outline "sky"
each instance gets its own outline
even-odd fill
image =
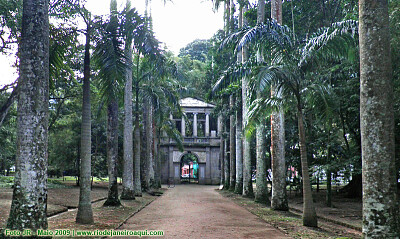
[[[180,48],[184,47],[189,43],[197,39],[208,39],[212,37],[216,31],[223,28],[223,11],[213,12],[211,0],[179,0],[167,1],[164,6],[164,0],[151,0],[151,6],[154,31],[157,39],[167,46],[173,53],[178,54]],[[15,69],[11,67],[15,61],[15,57],[0,54],[0,86],[11,83],[18,77]],[[109,0],[87,0],[86,8],[96,15],[100,15],[109,13]],[[145,0],[132,0],[132,7],[135,7],[143,16],[144,12]],[[125,4],[125,0],[117,0],[121,10]]]

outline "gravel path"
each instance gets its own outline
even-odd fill
[[[215,190],[217,186],[187,185],[178,185],[174,188],[170,189],[162,196],[127,221],[120,229],[133,230],[164,230],[164,238],[259,238],[272,238],[276,239],[289,237],[249,212],[245,209],[237,205],[228,199],[223,197]]]

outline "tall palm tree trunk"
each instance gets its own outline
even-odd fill
[[[21,42],[19,46],[20,61],[19,94],[18,100],[17,135],[16,170],[11,208],[6,228],[17,230],[30,229],[34,231],[47,228],[47,195],[48,123],[49,75],[49,33],[48,0],[23,0],[23,7]]]
[[[76,223],[87,224],[92,224],[94,220],[93,219],[93,215],[91,201],[91,113],[90,90],[90,39],[91,35],[90,34],[91,29],[90,23],[87,25],[85,51],[84,64],[83,95],[82,106],[81,141],[81,153],[80,186],[80,194],[77,214],[76,219]]]
[[[266,177],[267,168],[266,167],[266,148],[265,150],[266,144],[266,133],[267,135],[265,124],[266,126],[266,119],[261,119],[261,121],[256,127],[256,184],[255,201],[262,203],[269,203],[268,194],[268,187]],[[265,18],[265,0],[258,0],[257,15],[257,23],[260,24],[264,22]],[[264,61],[263,52],[262,46],[259,46],[257,53],[257,61],[260,63]],[[261,96],[260,92],[257,92],[257,98],[260,98]]]
[[[300,145],[300,152],[302,172],[303,190],[303,226],[317,227],[318,225],[317,221],[317,217],[313,201],[310,180],[308,164],[307,153],[305,131],[303,120],[303,115],[302,111],[301,106],[298,106],[298,116],[297,114],[298,122],[298,126]]]
[[[230,158],[228,154],[231,152],[228,152],[229,147],[228,146],[229,139],[226,137],[227,133],[227,131],[226,133],[227,127],[225,123],[224,126],[224,164],[224,189],[228,190],[229,189],[230,179]]]
[[[160,147],[159,138],[161,134],[160,131],[159,127],[154,127],[154,158],[155,164],[154,162],[155,168],[155,188],[157,189],[161,188],[161,161],[159,153],[160,151]]]
[[[242,107],[241,103],[242,97],[242,93],[240,92],[236,97],[236,101],[240,106],[236,112],[236,120],[235,149],[236,150],[235,154],[236,162],[235,161],[236,169],[236,174],[235,193],[241,195],[243,192],[243,147],[242,116]],[[243,28],[243,7],[244,6],[240,5],[239,14],[239,28]],[[239,51],[237,55],[237,62],[240,63],[242,62],[242,51]]]
[[[235,193],[241,195],[243,192],[243,141],[242,116],[242,111],[240,106],[240,110],[236,111],[236,144],[235,142],[236,150],[236,178],[235,189]],[[237,100],[241,103],[241,95],[237,96]]]
[[[243,138],[243,193],[242,195],[246,197],[254,197],[252,182],[252,173],[251,156],[250,139],[244,135]],[[242,123],[243,129],[245,129],[247,125],[249,120],[247,115],[249,110],[249,91],[250,91],[249,87],[249,83],[247,78],[243,76],[242,83]],[[248,53],[248,49],[245,47],[243,47],[242,52],[242,60],[244,64],[249,58]],[[247,7],[243,7],[244,14],[247,10]],[[245,22],[245,18],[243,18],[244,23]]]
[[[147,190],[151,190],[153,189],[155,184],[154,179],[154,168],[153,147],[153,111],[152,100],[149,98],[147,101],[145,108],[146,108],[146,140],[146,162],[147,160],[146,167],[146,179],[145,177],[146,186]]]
[[[261,123],[259,123],[256,128],[256,184],[255,201],[262,203],[269,203],[268,194],[268,188],[266,174],[267,170],[266,159],[265,153],[266,155],[266,126],[265,128],[266,120],[262,118]]]
[[[236,174],[236,154],[235,139],[235,115],[233,114],[231,115],[230,116],[230,163],[230,181],[229,190],[233,191],[235,190]],[[234,95],[230,95],[230,105],[231,111],[234,107]]]
[[[224,148],[223,131],[223,123],[222,116],[219,116],[218,119],[218,132],[220,139],[220,152],[219,156],[220,160],[220,185],[223,186],[224,184],[225,175],[224,166]]]
[[[284,113],[282,108],[277,112],[273,112],[271,116],[271,159],[272,181],[272,185],[271,208],[274,210],[281,210],[286,211],[289,209],[286,191],[286,173],[285,150],[285,134]],[[271,0],[271,18],[277,21],[277,23],[282,24],[282,1],[278,0]],[[273,96],[275,88],[270,91]]]
[[[118,106],[117,99],[111,98],[108,107],[108,116],[107,139],[107,151],[108,173],[109,180],[108,191],[108,196],[103,206],[120,206],[121,204],[118,195],[117,169],[118,155]]]
[[[392,69],[390,51],[390,40],[388,6],[389,1],[367,0],[359,0],[360,67],[360,122],[361,128],[362,162],[363,202],[363,237],[368,238],[398,238],[400,234],[399,208],[397,194],[397,170],[395,158],[395,149],[393,99]]]
[[[136,70],[135,93],[135,118],[134,139],[134,184],[135,196],[142,197],[141,174],[140,168],[141,164],[141,147],[140,126],[139,101],[139,64],[140,59],[137,55]]]
[[[332,191],[331,184],[332,174],[329,164],[328,167],[326,171],[326,179],[327,177],[326,184],[327,187],[326,192],[326,206],[328,207],[332,207]],[[331,135],[330,126],[328,130],[327,150],[327,161],[328,165],[331,159],[331,156],[330,133]],[[331,125],[331,122],[329,122],[329,125]]]
[[[124,119],[124,137],[123,148],[124,152],[123,157],[123,181],[121,199],[127,200],[131,200],[135,199],[134,195],[133,174],[133,131],[132,98],[132,69],[129,65],[126,70],[125,88],[124,95],[124,112],[125,110]],[[132,49],[130,44],[126,44],[125,51],[126,57],[129,64],[132,62]]]

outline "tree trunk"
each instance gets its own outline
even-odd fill
[[[155,188],[157,189],[161,188],[161,159],[159,154],[160,150],[160,147],[159,138],[161,134],[159,128],[154,130],[154,148],[155,174]],[[156,128],[156,126],[152,127],[155,128]]]
[[[229,139],[225,138],[224,139],[224,176],[224,189],[228,190],[229,189],[230,179],[230,158],[229,156],[230,152],[228,153],[228,145]],[[226,132],[226,123],[224,126],[224,132]]]
[[[265,119],[262,119],[260,123],[256,125],[256,183],[255,202],[266,203],[269,201],[268,196],[268,188],[266,178],[266,169],[265,140],[266,134]],[[265,0],[258,0],[257,15],[257,24],[262,24],[265,19]],[[257,62],[262,63],[264,60],[262,47],[260,44],[257,53]],[[261,98],[261,93],[257,91],[257,98]]]
[[[13,104],[15,100],[18,96],[18,85],[16,85],[13,90],[12,92],[6,101],[0,108],[0,127],[1,127],[7,115],[9,110]]]
[[[77,214],[76,219],[76,223],[87,224],[91,224],[94,222],[91,201],[91,113],[90,90],[90,39],[91,35],[90,34],[91,29],[90,22],[87,27],[86,38],[84,64],[83,94],[82,106],[81,141],[81,168],[80,172],[81,176],[80,187],[80,194]]]
[[[236,132],[235,136],[236,136],[235,148],[236,152],[235,151],[236,160],[235,165],[236,163],[236,174],[235,193],[241,195],[243,192],[243,147],[242,116],[242,110],[241,101],[242,93],[240,92],[236,97],[237,104],[238,103],[240,103],[240,106],[236,112]],[[239,17],[239,28],[243,28],[243,8],[240,4]],[[239,51],[237,55],[237,62],[240,63],[242,62],[242,51]]]
[[[134,132],[134,155],[135,159],[134,164],[134,186],[135,196],[140,197],[142,196],[141,175],[140,167],[141,163],[141,145],[140,130],[139,115],[140,114],[136,113],[135,127]]]
[[[230,32],[231,26],[231,9],[230,4],[231,6],[231,0],[226,0],[225,3],[225,36],[228,36]]]
[[[361,72],[360,79],[360,114],[362,157],[363,204],[363,237],[368,238],[395,238],[400,235],[397,190],[396,185],[397,181],[395,155],[393,97],[392,68],[391,69],[388,6],[388,1],[368,0],[359,0],[360,68]]]
[[[326,174],[327,180],[327,184],[326,199],[326,203],[327,207],[332,207],[332,193],[331,186],[332,186],[331,182],[332,174],[330,170],[331,169],[328,169]]]
[[[141,147],[140,126],[139,101],[139,80],[138,82],[139,74],[139,62],[140,58],[138,57],[137,56],[136,69],[136,76],[135,89],[136,93],[135,98],[135,119],[134,140],[134,176],[134,184],[135,196],[141,197],[142,196],[141,175],[140,171],[141,159]]]
[[[118,106],[117,99],[111,98],[108,107],[108,116],[107,139],[107,152],[108,174],[109,179],[108,192],[108,196],[103,206],[120,206],[121,204],[118,195],[117,169],[118,155]]]
[[[147,110],[146,119],[146,158],[147,162],[146,164],[147,168],[146,177],[147,190],[153,190],[154,188],[155,183],[154,178],[154,168],[153,147],[153,111],[152,100],[148,98],[146,105]]]
[[[266,174],[267,171],[266,162],[265,150],[266,146],[266,139],[265,128],[266,120],[262,119],[260,123],[256,126],[256,184],[255,201],[261,203],[265,203],[265,204],[269,203],[268,192],[268,188]]]
[[[242,122],[242,111],[240,106],[240,110],[236,111],[236,144],[235,142],[236,150],[236,176],[235,193],[241,195],[243,192],[243,149],[242,145],[243,145],[242,139],[243,141]],[[241,95],[236,97],[239,102],[240,102]]]
[[[271,208],[274,210],[281,210],[285,211],[289,210],[286,189],[286,173],[285,150],[285,134],[284,113],[282,109],[280,109],[279,112],[273,112],[271,116],[271,159],[272,181],[272,185]],[[271,18],[277,21],[278,24],[282,24],[282,1],[278,0],[271,0]],[[274,89],[272,89],[270,94],[274,94]]]
[[[6,228],[17,230],[30,229],[34,231],[38,229],[46,229],[48,225],[46,213],[47,209],[47,197],[48,123],[49,75],[49,33],[48,0],[23,0],[23,6],[22,27],[21,40],[19,49],[20,63],[20,76],[18,86],[19,90],[18,105],[17,130],[17,137],[16,170],[11,208]]]
[[[257,11],[257,24],[259,24],[264,23],[265,19],[265,0],[258,0]]]
[[[140,153],[141,159],[140,169],[141,175],[141,179],[142,191],[146,192],[149,188],[148,181],[148,174],[149,172],[148,167],[148,163],[149,161],[147,155],[147,146],[148,142],[147,137],[148,112],[148,107],[146,99],[144,99],[143,110],[143,114],[142,119],[143,117],[143,123],[141,126],[140,138],[142,143],[141,146],[141,155]]]
[[[303,118],[302,109],[298,105],[298,126],[300,145],[300,152],[302,172],[303,192],[303,226],[318,227],[317,217],[313,201],[310,180],[308,164],[307,153],[305,133],[305,130],[303,122]]]
[[[271,208],[274,210],[281,210],[285,211],[289,210],[286,190],[286,173],[285,150],[285,141],[284,120],[284,116],[283,111],[279,111],[281,112],[276,112],[271,115],[271,158],[272,180],[272,187]]]
[[[131,200],[135,199],[134,193],[133,176],[133,126],[132,103],[132,68],[127,66],[126,73],[124,99],[124,134],[123,151],[124,149],[123,158],[123,179],[121,199],[127,200]],[[132,49],[130,44],[127,44],[125,50],[126,57],[128,62],[131,63],[132,61]]]
[[[222,116],[219,116],[218,119],[218,132],[220,139],[220,156],[219,154],[220,161],[220,185],[224,185],[225,172],[224,169],[225,168],[224,163],[224,148],[223,131],[223,127]]]
[[[233,114],[231,115],[230,116],[230,163],[230,181],[229,190],[233,191],[235,190],[236,174],[236,159],[235,134],[235,115]],[[231,93],[230,98],[230,105],[231,111],[234,107],[234,97]]]
[[[254,197],[253,191],[252,180],[252,171],[250,145],[250,139],[244,135],[243,138],[243,196],[248,197]],[[244,76],[242,79],[242,109],[243,113],[242,118],[242,125],[245,130],[248,123],[248,119],[247,115],[249,108],[249,90],[250,92],[248,79]],[[243,47],[242,52],[242,60],[244,64],[248,59],[248,49],[245,47]],[[247,6],[243,10],[245,13],[247,10]],[[244,20],[245,22],[245,17]]]

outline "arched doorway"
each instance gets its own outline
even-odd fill
[[[194,153],[193,155],[190,151],[182,156],[180,165],[181,173],[180,177],[181,179],[181,183],[199,183],[199,169],[198,158]]]

